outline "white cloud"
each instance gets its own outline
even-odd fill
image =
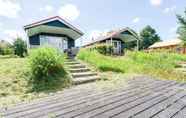
[[[92,30],[88,35],[88,39],[89,39],[93,40],[97,38],[101,35],[102,31],[98,30]]]
[[[6,30],[2,33],[5,35],[6,38],[4,39],[9,42],[13,42],[15,38],[20,37],[24,39],[25,39],[25,36],[23,32],[16,30]]]
[[[10,18],[16,18],[17,17],[19,12],[20,12],[21,9],[20,4],[14,1],[14,2],[11,0],[0,0],[0,16],[2,16]]]
[[[3,25],[4,24],[0,22],[0,30],[2,30]]]
[[[172,33],[176,33],[177,29],[177,26],[170,28],[169,32]]]
[[[79,9],[74,5],[72,4],[68,4],[63,6],[59,9],[58,13],[60,16],[64,18],[72,21],[77,19],[79,17],[80,13]]]
[[[140,18],[138,17],[135,18],[131,21],[134,23],[138,23],[140,20]]]
[[[150,0],[151,5],[156,6],[160,6],[162,4],[163,0]]]
[[[55,9],[52,7],[53,6],[47,5],[41,8],[40,9],[41,12],[45,11],[49,13],[53,11]]]
[[[177,7],[175,6],[171,6],[173,7],[168,7],[163,10],[163,13],[166,13],[175,12],[175,11]]]

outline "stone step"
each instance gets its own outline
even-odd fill
[[[67,66],[71,69],[83,68],[86,68],[86,66],[81,64],[77,64],[73,65],[69,65]]]
[[[87,68],[78,68],[76,69],[70,69],[68,70],[72,73],[83,72],[87,72],[91,70]]]
[[[73,84],[77,84],[75,85],[80,84],[81,84],[95,81],[101,78],[98,76],[91,76],[87,77],[75,78],[72,80]]]
[[[87,72],[83,72],[77,73],[72,73],[72,75],[74,78],[87,77],[92,76],[96,76],[98,74],[90,71]]]

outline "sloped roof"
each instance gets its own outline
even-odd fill
[[[69,27],[73,30],[77,32],[82,35],[83,35],[83,32],[82,32],[78,29],[72,25],[62,18],[58,16],[53,16],[55,17],[52,17],[42,20],[32,23],[28,25],[25,25],[24,28],[26,30],[30,28],[32,28],[46,23],[57,20],[63,23]]]
[[[149,49],[155,48],[168,47],[169,46],[180,45],[182,41],[179,39],[173,39],[164,41],[160,42],[157,42],[150,46]]]
[[[117,35],[122,33],[123,32],[127,31],[131,33],[137,40],[138,38],[138,36],[136,32],[131,29],[127,27],[126,28],[120,29],[112,30],[106,33],[104,33],[99,37],[93,41],[84,45],[84,46],[91,45],[98,42],[103,41],[112,37],[118,36]]]

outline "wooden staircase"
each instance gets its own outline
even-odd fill
[[[181,72],[185,74],[186,76],[186,62],[182,62],[178,64],[178,68],[176,70]]]
[[[69,74],[71,75],[72,79],[72,83],[75,84],[80,84],[85,83],[92,82],[96,80],[100,79],[100,78],[96,72],[91,71],[91,69],[90,69],[85,65],[75,59],[71,58],[70,58],[66,60],[65,63],[66,68]]]

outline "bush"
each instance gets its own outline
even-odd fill
[[[113,51],[113,47],[114,46],[110,45],[104,43],[102,44],[98,44],[92,47],[92,48],[96,50],[100,53],[106,55],[111,55]]]
[[[30,56],[29,55],[29,60],[31,68],[31,71],[34,77],[34,78],[39,79],[43,79],[47,77],[52,76],[61,72],[64,71],[63,68],[63,63],[64,59],[62,55],[58,50],[51,47],[43,47],[39,48],[32,50]]]
[[[21,57],[24,57],[27,53],[27,47],[26,42],[21,39],[22,38],[17,38],[13,44],[14,50],[15,55],[17,55]]]

